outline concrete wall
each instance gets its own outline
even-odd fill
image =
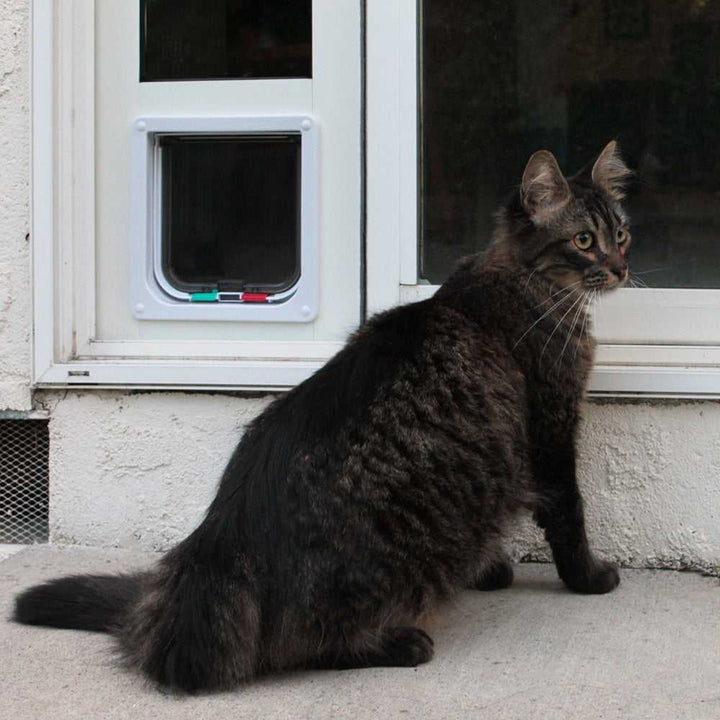
[[[591,402],[586,409],[579,446],[578,474],[587,508],[588,531],[593,545],[599,553],[632,567],[662,567],[699,569],[720,575],[720,404],[711,402],[679,403],[635,403]],[[518,535],[516,554],[547,558],[547,553],[537,534],[525,527]]]
[[[246,423],[269,402],[268,398],[253,399],[207,394],[93,392],[36,392],[33,404],[51,417],[51,540],[92,545],[165,549],[194,527],[210,500],[223,467]],[[720,404],[709,403],[591,404],[587,410],[581,445],[580,476],[588,504],[590,532],[597,550],[631,565],[720,568]],[[29,227],[28,0],[0,0],[0,410],[28,410],[31,406],[30,375],[31,292],[29,247],[25,237]],[[513,547],[516,556],[544,557],[544,545],[527,524],[519,530]]]
[[[134,548],[165,549],[186,535],[197,523],[212,498],[222,470],[246,424],[268,403],[271,398],[243,399],[220,395],[171,393],[72,392],[67,394],[37,393],[35,402],[49,413],[51,455],[50,516],[51,542]]]
[[[0,410],[28,410],[31,403],[29,388],[30,374],[31,299],[30,284],[30,258],[29,243],[26,237],[29,230],[29,41],[28,37],[29,13],[28,0],[0,0]]]
[[[270,398],[250,399],[218,395],[154,393],[71,393],[65,395],[42,393],[36,397],[51,415],[51,537],[54,542],[166,549],[196,525],[213,494],[223,468],[245,425],[266,405]],[[593,402],[587,406],[580,445],[579,476],[587,504],[589,533],[598,552],[632,566],[690,567],[720,572],[720,403],[662,404]],[[547,558],[543,541],[529,523],[521,524],[511,543],[515,557]]]

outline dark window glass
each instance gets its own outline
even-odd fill
[[[633,220],[632,268],[650,286],[720,288],[720,3],[697,0],[461,0],[422,0],[421,127],[421,276],[436,284],[444,280],[457,257],[486,247],[492,228],[492,212],[519,183],[526,160],[537,148],[551,149],[568,175],[579,170],[613,138],[618,139],[625,159],[638,173],[628,204]]]
[[[312,77],[311,24],[311,0],[141,0],[141,56],[140,69],[141,81],[259,78],[308,78]]]
[[[214,136],[172,135],[160,137],[162,186],[162,265],[165,276],[175,288],[189,293],[213,290],[234,290],[250,292],[281,292],[291,287],[298,279],[300,272],[300,188],[301,136]]]

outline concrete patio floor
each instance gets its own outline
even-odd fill
[[[263,679],[235,692],[192,698],[163,695],[114,665],[108,636],[21,626],[0,621],[0,720],[79,719],[261,720],[265,718],[295,720],[383,720],[394,718],[512,720],[558,719],[713,720],[720,718],[720,584],[717,579],[666,571],[623,571],[620,589],[608,596],[580,597],[564,590],[550,565],[520,565],[512,589],[492,593],[466,592],[443,614],[433,632],[437,651],[433,662],[415,669],[395,668],[337,672],[305,672]],[[153,559],[148,553],[68,547],[35,546],[13,553],[0,551],[0,595],[4,618],[10,615],[14,593],[34,582],[71,572],[111,572],[145,565]]]

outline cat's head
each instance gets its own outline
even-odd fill
[[[631,240],[627,217],[622,208],[623,189],[631,173],[619,155],[617,143],[613,140],[604,149],[590,169],[568,179],[563,175],[554,156],[548,150],[541,150],[532,155],[525,168],[519,193],[504,215],[504,242],[513,245],[513,255],[521,265],[548,278],[559,287],[576,287],[580,290],[609,290],[623,285],[628,279],[628,253]]]

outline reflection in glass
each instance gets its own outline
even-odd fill
[[[483,0],[422,0],[421,155],[421,277],[438,284],[446,277],[457,257],[485,248],[492,229],[492,212],[519,181],[527,158],[538,148],[551,149],[568,175],[577,171],[614,138],[618,139],[625,159],[638,173],[627,204],[633,220],[632,268],[648,286],[720,288],[720,2],[714,0]]]
[[[311,0],[176,0],[141,0],[141,81],[229,79],[250,78],[308,78],[312,77],[311,26]]]

